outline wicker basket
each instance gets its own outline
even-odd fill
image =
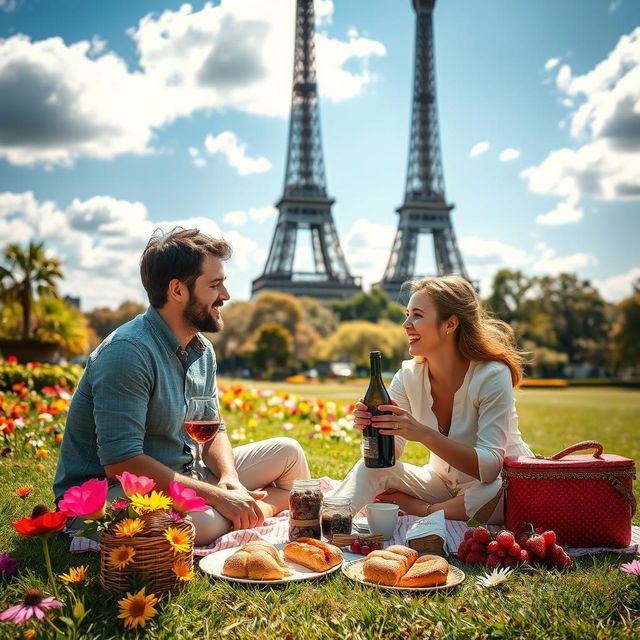
[[[142,575],[152,583],[154,593],[158,594],[173,590],[182,584],[172,569],[175,560],[186,560],[191,570],[193,566],[193,542],[195,530],[191,520],[176,521],[163,511],[155,511],[144,514],[140,518],[146,523],[142,533],[131,537],[117,537],[108,530],[100,535],[101,570],[100,571],[102,588],[115,594],[131,590],[130,575],[135,574]],[[163,534],[170,526],[188,532],[192,541],[187,552],[176,552]],[[109,557],[110,552],[124,544],[134,549],[135,555],[132,561],[121,569],[112,566]]]

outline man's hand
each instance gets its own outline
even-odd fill
[[[266,491],[249,491],[241,484],[237,478],[221,478],[217,487],[224,490],[215,507],[218,512],[232,522],[234,530],[251,528],[262,525],[264,521],[264,515],[256,502],[267,496]]]

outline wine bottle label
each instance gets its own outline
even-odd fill
[[[371,437],[363,436],[363,457],[368,458],[378,458],[379,455],[377,439],[376,437]]]

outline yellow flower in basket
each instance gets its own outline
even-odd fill
[[[181,552],[185,553],[189,551],[191,542],[192,540],[190,535],[186,531],[173,527],[168,527],[163,534],[173,548],[174,554]]]
[[[140,519],[126,518],[114,525],[114,528],[116,537],[130,537],[140,533],[144,530],[144,521]]]
[[[146,512],[158,510],[166,510],[171,506],[172,502],[170,497],[161,492],[154,491],[152,493],[143,495],[139,494],[135,494],[129,497],[130,502],[135,511],[140,514]]]

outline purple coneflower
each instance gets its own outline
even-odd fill
[[[45,616],[44,610],[48,608],[57,608],[62,606],[62,603],[50,597],[45,597],[40,590],[30,589],[25,592],[22,604],[12,606],[0,614],[0,620],[10,620],[17,624],[22,625],[34,615],[39,619],[43,619]]]
[[[19,565],[18,561],[7,553],[3,552],[0,556],[0,575],[4,578],[8,578],[12,576],[17,569]]]
[[[633,562],[622,564],[620,567],[621,570],[629,574],[634,575],[640,578],[640,560],[636,559],[632,561]]]

